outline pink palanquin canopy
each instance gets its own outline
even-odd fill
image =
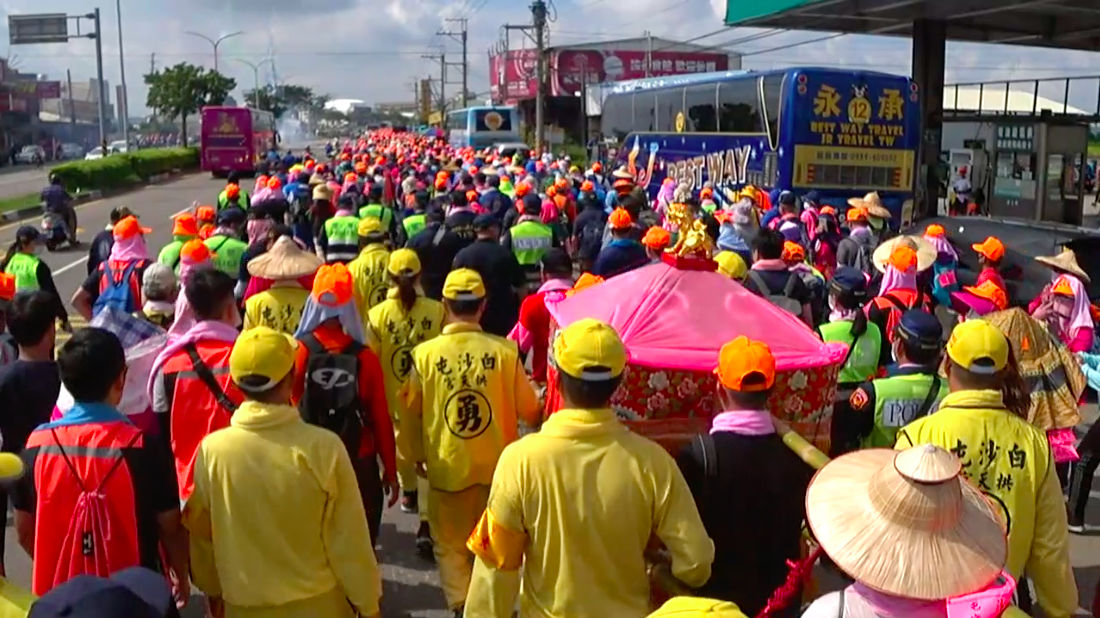
[[[842,361],[846,352],[844,344],[825,344],[796,317],[748,291],[736,281],[714,271],[680,269],[660,261],[582,290],[558,302],[547,302],[548,308],[556,324],[561,328],[582,318],[594,318],[608,323],[618,331],[628,350],[633,365],[693,371],[712,371],[717,364],[718,352],[722,345],[741,335],[767,343],[775,356],[778,370],[782,371],[832,365]]]

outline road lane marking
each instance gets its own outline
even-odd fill
[[[53,271],[53,276],[59,275],[72,269],[88,261],[88,255],[73,262],[61,267],[58,269]]]

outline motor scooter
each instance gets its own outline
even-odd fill
[[[46,212],[43,217],[41,224],[41,230],[45,245],[48,251],[55,251],[69,240],[64,219],[61,214],[53,212]]]

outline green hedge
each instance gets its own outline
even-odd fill
[[[97,190],[115,190],[135,186],[155,175],[167,173],[176,170],[190,171],[199,168],[199,150],[195,148],[160,148],[141,150],[125,154],[113,154],[98,160],[69,162],[55,167],[50,171],[51,177],[59,177],[67,189],[73,192]]]

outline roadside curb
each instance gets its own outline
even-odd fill
[[[180,170],[174,170],[169,173],[152,176],[144,182],[128,188],[109,191],[103,191],[97,190],[79,193],[73,197],[73,205],[77,206],[110,197],[115,197],[133,192],[151,185],[162,184],[180,178],[189,174],[201,172],[184,172]],[[42,206],[33,206],[0,214],[0,223],[11,223],[33,218],[42,215]]]

